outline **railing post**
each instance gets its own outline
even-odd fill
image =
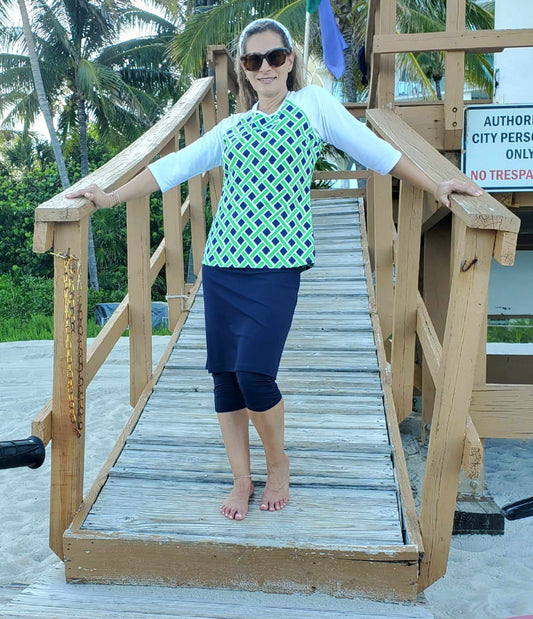
[[[455,253],[451,281],[451,291],[443,345],[442,357],[436,388],[435,404],[422,495],[420,520],[425,552],[421,566],[419,590],[425,589],[445,573],[451,539],[467,419],[474,380],[475,366],[487,300],[490,266],[494,248],[495,232],[491,230],[470,229],[461,221],[457,220],[455,234]]]
[[[449,150],[459,150],[461,146],[463,123],[464,85],[464,71],[465,55],[464,51],[448,51],[445,57],[445,75],[446,83],[444,107],[444,149]],[[466,0],[446,0],[446,32],[453,32],[459,35],[465,31],[466,13]]]
[[[388,54],[381,57],[379,63],[379,73],[377,77],[377,103],[378,107],[383,107],[394,103],[395,87],[395,54]],[[396,0],[388,0],[385,2],[381,2],[379,8],[379,34],[394,34],[396,31]]]
[[[425,232],[424,237],[423,262],[423,298],[441,345],[443,340],[450,290],[450,274],[451,258],[450,254],[451,238],[451,217],[447,217]],[[434,382],[425,360],[422,367],[422,403],[421,426],[421,438],[425,443],[429,435],[429,428],[431,423],[435,398],[435,387]]]
[[[392,179],[390,175],[385,176],[375,173],[374,178],[374,223],[373,221],[376,301],[384,342],[387,346],[388,339],[392,332],[393,282],[393,240],[392,187]]]
[[[209,180],[211,204],[211,209],[213,216],[216,214],[217,207],[221,196],[223,180],[222,168],[220,166],[209,171]],[[215,103],[214,100],[213,92],[212,89],[202,102],[202,114],[205,131],[211,130],[217,123]],[[219,121],[222,119],[220,116]]]
[[[150,258],[150,221],[149,217],[150,205],[149,196],[127,202],[127,231],[128,265],[129,323],[130,365],[130,400],[132,407],[136,404],[152,374],[152,322],[151,299]]]
[[[414,372],[414,360],[416,336],[418,279],[420,256],[420,240],[423,204],[423,191],[402,180],[400,188],[398,227],[398,248],[396,260],[393,316],[391,365],[392,387],[398,422],[406,418],[412,411]]]
[[[196,176],[188,181],[190,202],[191,240],[191,249],[193,253],[193,262],[194,272],[197,277],[200,272],[201,268],[201,263],[206,241],[206,227],[204,205],[204,201],[201,176]],[[189,145],[200,137],[200,126],[198,109],[197,107],[185,125],[185,137],[186,145]]]
[[[165,245],[165,269],[168,307],[168,319],[169,329],[173,331],[184,308],[185,282],[183,242],[183,230],[181,210],[181,186],[179,185],[165,192],[162,197],[163,201],[163,214]],[[172,139],[162,152],[162,156],[179,149],[179,138]]]
[[[80,221],[54,224],[54,363],[52,422],[50,519],[49,543],[52,550],[63,560],[63,534],[70,524],[83,499],[84,460],[85,446],[85,391],[84,373],[86,362],[87,283],[87,257],[88,219],[84,218]]]
[[[367,180],[366,187],[366,212],[367,234],[369,253],[369,259],[372,272],[376,271],[375,270],[375,225],[374,227],[375,210],[374,181],[375,173],[370,173]]]

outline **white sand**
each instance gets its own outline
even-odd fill
[[[499,619],[522,615],[533,615],[533,517],[506,523],[505,536],[457,536],[453,539],[447,575],[426,591],[429,609],[437,619]],[[55,564],[57,560],[48,547],[49,481],[50,474],[49,452],[47,448],[47,461],[39,470],[18,469],[0,470],[0,588],[15,582],[30,583],[37,579],[45,567]],[[31,421],[51,394],[52,366],[52,342],[0,343],[0,441],[27,438],[31,433]],[[123,338],[89,388],[87,398],[86,491],[91,484],[130,415],[128,375],[128,342]],[[488,440],[486,452],[486,486],[500,506],[533,495],[533,441]],[[411,438],[407,454],[414,487],[418,488],[423,469],[423,451]],[[168,337],[154,337],[154,359],[158,360],[167,342]]]

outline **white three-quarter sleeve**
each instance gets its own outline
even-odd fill
[[[361,122],[351,115],[339,101],[320,86],[308,86],[301,90],[291,93],[291,100],[304,110],[317,133],[324,141],[331,144],[349,155],[364,166],[381,174],[387,174],[399,161],[402,154],[388,143],[377,136]]]
[[[149,165],[148,166],[161,190],[163,192],[195,176],[220,165],[222,160],[223,136],[229,125],[236,121],[234,116],[223,120],[201,137],[183,149],[165,156]]]

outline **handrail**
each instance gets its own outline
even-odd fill
[[[37,207],[35,213],[35,222],[57,222],[78,221],[91,215],[95,210],[92,203],[83,198],[75,199],[66,199],[64,195],[93,182],[97,184],[104,190],[109,190],[122,184],[140,172],[166,145],[186,123],[194,112],[195,107],[201,102],[212,88],[213,76],[196,80],[169,112],[135,141],[105,164],[67,189]]]
[[[414,382],[416,337],[419,341],[436,391],[420,513],[420,524],[424,548],[419,584],[420,591],[445,574],[461,464],[470,476],[476,475],[482,455],[482,446],[470,413],[470,404],[477,378],[484,366],[485,325],[490,267],[493,256],[505,265],[513,265],[520,220],[499,202],[485,192],[478,198],[457,194],[450,195],[450,207],[453,223],[450,274],[450,296],[442,345],[418,287],[424,199],[423,192],[406,182],[400,184],[397,231],[393,218],[392,184],[390,177],[374,174],[369,180],[367,207],[369,247],[373,260],[377,309],[382,329],[381,338],[386,342],[392,333],[390,359],[394,405],[398,422],[411,413]],[[375,131],[436,182],[452,178],[468,180],[452,163],[431,146],[391,110],[367,110],[367,115]],[[424,262],[426,270],[432,265]]]
[[[44,252],[54,246],[54,368],[53,395],[34,421],[33,428],[44,442],[52,442],[50,529],[50,546],[59,557],[63,557],[62,537],[83,499],[84,444],[85,440],[84,418],[86,389],[128,325],[130,341],[130,397],[133,407],[148,396],[155,381],[152,366],[151,287],[160,270],[166,265],[166,273],[170,328],[173,332],[171,344],[177,335],[199,286],[186,284],[183,261],[183,230],[187,222],[191,223],[191,251],[194,258],[194,271],[198,275],[206,237],[205,222],[205,186],[209,181],[213,211],[221,194],[221,177],[217,169],[189,180],[189,195],[182,205],[179,186],[163,193],[164,239],[150,257],[149,197],[129,201],[127,205],[128,293],[96,339],[88,353],[86,349],[87,299],[87,221],[96,208],[86,199],[69,200],[65,197],[66,189],[35,209],[34,252]],[[142,136],[104,165],[71,187],[70,191],[94,182],[105,191],[118,187],[141,171],[156,157],[179,149],[180,135],[184,136],[186,145],[199,138],[202,132],[211,129],[223,116],[223,109],[228,110],[228,90],[219,78],[218,100],[220,109],[215,109],[213,86],[216,79],[209,77],[196,80],[169,112]],[[219,49],[211,53],[215,59],[221,56]],[[224,55],[226,71],[229,67]]]
[[[436,183],[453,178],[465,181],[470,180],[447,159],[431,146],[415,131],[392,111],[383,109],[367,110],[367,117],[379,135],[388,141],[397,149],[431,177]],[[516,238],[520,225],[520,219],[485,191],[481,197],[475,197],[459,194],[452,194],[450,198],[450,208],[454,214],[464,221],[469,228],[491,229],[504,233],[511,233],[505,235],[505,246],[508,247],[507,242],[511,243],[511,251],[497,252],[495,258],[503,264],[512,265],[514,258],[512,247],[516,245]]]

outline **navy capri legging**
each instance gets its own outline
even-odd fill
[[[227,372],[213,373],[215,409],[217,413],[231,412],[247,408],[253,412],[263,412],[278,404],[282,397],[274,377],[263,374],[241,371]]]

